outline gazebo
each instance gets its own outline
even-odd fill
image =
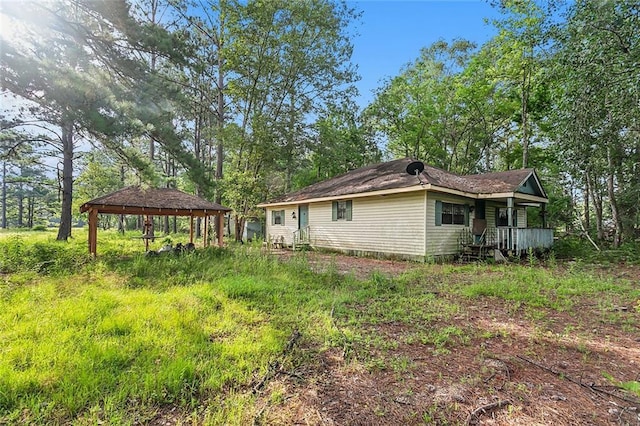
[[[150,216],[185,216],[190,217],[190,242],[193,243],[194,233],[194,217],[200,217],[205,219],[205,230],[208,226],[209,216],[217,216],[220,231],[224,228],[224,214],[232,210],[219,204],[210,202],[199,197],[175,189],[167,188],[154,189],[150,188],[144,189],[138,186],[130,186],[87,202],[80,207],[80,212],[89,214],[89,231],[88,242],[90,255],[97,256],[97,230],[98,214],[141,215],[146,217],[145,223],[149,223]],[[217,237],[219,246],[223,246],[223,233],[219,232]]]

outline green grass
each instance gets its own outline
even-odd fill
[[[566,273],[543,268],[535,268],[511,265],[486,267],[490,274],[475,276],[473,282],[455,285],[455,292],[473,298],[489,296],[511,301],[521,302],[533,307],[543,307],[563,311],[569,311],[582,297],[591,297],[602,294],[608,297],[618,295],[632,298],[640,296],[640,290],[634,287],[629,280],[619,280],[609,277],[604,278],[593,275],[586,268],[582,271],[570,270]]]
[[[144,257],[141,240],[100,230],[97,260],[90,259],[86,252],[86,232],[74,230],[74,238],[69,243],[55,242],[55,232],[0,233],[0,368],[0,424],[133,424],[151,420],[162,407],[177,407],[182,417],[206,424],[247,424],[255,413],[251,388],[281,354],[293,330],[300,330],[306,354],[299,362],[311,362],[311,353],[335,345],[373,369],[388,369],[400,374],[414,367],[408,358],[388,356],[402,344],[422,343],[445,355],[452,347],[468,345],[474,331],[451,324],[454,317],[465,314],[461,302],[483,298],[499,298],[531,308],[569,310],[581,297],[616,297],[634,304],[640,299],[640,292],[627,281],[599,278],[586,271],[564,271],[525,266],[428,265],[395,278],[374,271],[365,281],[341,274],[332,266],[324,273],[312,273],[305,252],[284,263],[249,246],[200,249],[190,254]],[[377,327],[396,327],[401,333],[393,338],[378,334]],[[187,237],[177,234],[172,241],[185,241]]]
[[[99,258],[93,262],[88,258],[83,234],[68,243],[55,242],[53,233],[5,235],[0,236],[0,258],[6,274],[0,288],[0,423],[78,423],[102,421],[119,424],[135,423],[152,417],[157,407],[173,404],[188,412],[200,409],[203,401],[218,401],[217,407],[198,414],[212,423],[244,423],[251,410],[246,390],[281,352],[293,330],[303,330],[305,338],[321,344],[336,331],[330,318],[331,306],[352,299],[346,289],[360,284],[333,271],[323,274],[313,274],[303,256],[285,265],[250,248],[223,249],[211,248],[177,256],[144,257],[143,247],[113,233],[101,232],[99,236]],[[335,293],[345,282],[347,287]]]

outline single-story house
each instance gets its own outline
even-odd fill
[[[433,257],[457,255],[470,246],[488,247],[513,253],[550,247],[553,240],[553,230],[544,228],[527,228],[527,208],[539,208],[544,221],[544,209],[548,199],[534,168],[461,176],[426,165],[409,157],[364,167],[284,195],[258,205],[266,209],[266,223],[265,238],[270,242],[277,242],[287,246],[307,244],[315,248],[323,248],[354,254],[409,258],[421,260]]]

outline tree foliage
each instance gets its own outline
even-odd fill
[[[537,167],[550,192],[549,223],[571,230],[582,225],[601,240],[609,240],[615,245],[638,238],[640,222],[640,147],[638,129],[639,6],[631,2],[504,0],[493,2],[503,15],[493,22],[497,35],[480,47],[467,40],[439,41],[423,48],[418,58],[380,86],[372,103],[361,110],[352,101],[357,73],[351,61],[353,25],[361,15],[343,0],[313,0],[301,2],[216,0],[196,1],[145,0],[131,4],[124,0],[47,0],[0,3],[0,12],[14,23],[18,36],[2,40],[0,59],[4,96],[16,101],[2,116],[3,158],[7,167],[8,214],[17,215],[14,177],[34,175],[28,159],[60,164],[60,176],[41,175],[43,182],[58,177],[61,199],[60,239],[70,236],[73,205],[129,182],[180,187],[232,207],[239,230],[246,218],[262,214],[254,205],[271,197],[388,157],[413,156],[442,169],[464,174],[527,167]],[[50,207],[50,190],[43,196]]]

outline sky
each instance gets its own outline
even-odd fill
[[[348,5],[363,12],[360,23],[354,26],[354,30],[360,34],[353,38],[354,48],[352,62],[357,65],[361,79],[356,85],[361,93],[356,102],[363,108],[373,100],[373,91],[382,85],[383,79],[398,75],[403,67],[418,58],[422,47],[426,47],[439,40],[451,41],[455,39],[468,39],[480,46],[496,34],[495,28],[484,20],[499,17],[499,12],[490,6],[487,0],[349,0]]]

